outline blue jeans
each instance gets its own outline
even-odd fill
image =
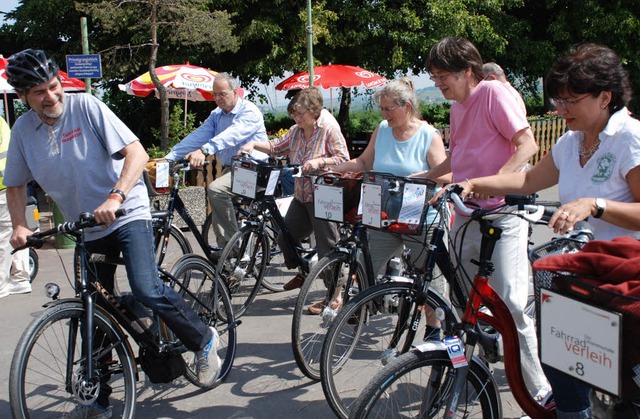
[[[591,407],[589,399],[590,387],[578,380],[562,372],[543,364],[543,370],[552,388],[554,400],[556,404],[556,412],[558,419],[587,419],[592,417]]]
[[[132,293],[138,301],[154,311],[168,326],[189,350],[194,351],[200,350],[212,339],[212,333],[208,326],[203,323],[196,314],[178,294],[160,279],[155,260],[155,252],[153,246],[153,231],[151,221],[145,220],[136,220],[123,225],[107,236],[93,241],[86,242],[87,249],[92,253],[103,254],[110,258],[116,258],[122,253]],[[97,264],[97,276],[109,292],[113,292],[114,281],[116,266],[107,264]],[[89,279],[93,279],[92,272],[89,272]]]

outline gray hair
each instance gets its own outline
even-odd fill
[[[412,84],[411,78],[405,77],[404,78],[387,83],[382,89],[374,93],[373,98],[378,106],[382,97],[383,97],[393,100],[396,105],[400,106],[404,106],[409,102],[411,105],[411,111],[414,116],[418,118],[421,118],[419,107],[418,99]]]
[[[238,88],[239,86],[237,79],[226,72],[221,72],[223,73],[218,73],[214,78],[214,83],[219,79],[228,81],[229,86],[230,90],[234,90]]]
[[[494,62],[488,62],[482,65],[482,69],[485,79],[491,75],[495,75],[498,80],[502,81],[506,81],[506,76],[504,71],[501,66]]]

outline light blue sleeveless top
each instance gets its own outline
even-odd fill
[[[373,170],[377,172],[385,172],[400,176],[407,176],[422,171],[430,169],[427,159],[427,154],[436,130],[435,128],[427,123],[422,123],[416,133],[410,138],[403,142],[397,141],[393,135],[392,128],[388,126],[388,122],[384,120],[378,125],[378,132],[375,145],[375,154]],[[431,207],[427,211],[426,224],[432,224],[437,218],[437,211]]]

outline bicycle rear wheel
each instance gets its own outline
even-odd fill
[[[339,301],[346,302],[349,295],[354,295],[366,288],[366,269],[360,264],[354,267],[350,263],[351,255],[346,253],[334,252],[323,258],[313,267],[300,291],[293,314],[292,333],[293,352],[297,365],[306,376],[314,380],[320,380],[320,355],[325,335],[333,319],[342,307]],[[310,306],[318,303],[321,314],[309,312]],[[341,285],[336,289],[336,283]]]
[[[279,248],[277,240],[278,231],[272,224],[272,219],[269,220],[264,230],[269,237],[270,251],[269,260],[262,279],[262,286],[272,292],[280,292],[284,291],[283,286],[295,276],[297,272],[297,268],[289,269],[286,266],[282,250]]]
[[[259,290],[267,263],[269,255],[269,242],[267,237],[260,231],[250,226],[246,226],[234,234],[222,252],[217,267],[218,275],[229,291],[234,314],[237,319],[242,316],[254,300]]]
[[[198,255],[188,255],[178,260],[174,266],[171,275],[187,286],[188,292],[182,290],[181,295],[194,310],[203,322],[209,326],[216,328],[220,337],[220,343],[217,352],[223,362],[217,379],[210,388],[214,388],[224,380],[230,371],[235,358],[237,338],[236,323],[231,305],[231,301],[225,286],[217,278],[208,260]],[[182,354],[187,368],[185,376],[190,382],[197,386],[202,387],[197,378],[195,353],[189,351]]]
[[[12,414],[14,418],[39,417],[60,417],[83,405],[88,406],[99,401],[103,404],[108,400],[114,418],[131,418],[135,416],[136,396],[136,370],[135,361],[126,344],[127,340],[107,315],[97,309],[93,320],[94,348],[93,354],[94,371],[97,375],[95,382],[87,382],[85,359],[82,353],[82,340],[85,311],[80,301],[69,300],[52,306],[31,322],[18,343],[13,356],[9,380],[10,402]]]
[[[359,294],[346,305],[331,324],[324,341],[320,358],[321,378],[324,393],[331,407],[339,417],[346,418],[353,402],[368,383],[387,362],[397,356],[403,347],[408,347],[414,342],[407,342],[411,315],[417,310],[416,297],[418,291],[411,282],[387,282],[370,288]],[[433,309],[448,305],[447,301],[438,293],[430,288],[425,305]],[[426,315],[421,315],[420,324],[415,325],[416,340],[422,341],[427,321]]]
[[[454,377],[458,372],[452,365],[446,350],[441,350],[422,352],[413,350],[393,360],[375,376],[363,391],[354,404],[350,416],[355,418],[422,417],[444,417],[447,401],[453,386]],[[453,418],[472,418],[495,419],[502,417],[501,404],[497,386],[490,373],[477,359],[473,357],[460,397],[458,410]]]

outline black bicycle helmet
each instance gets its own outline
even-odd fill
[[[27,49],[9,56],[6,68],[6,73],[9,84],[19,91],[25,92],[30,88],[46,82],[58,75],[59,67],[53,59],[51,58],[42,50]]]

